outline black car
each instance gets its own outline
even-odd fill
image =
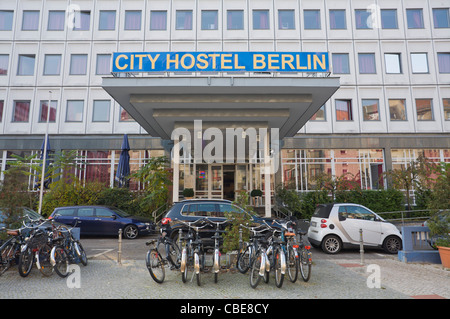
[[[273,219],[259,216],[255,214],[251,214],[245,211],[241,208],[235,205],[231,201],[225,200],[199,199],[192,200],[185,200],[175,203],[166,214],[163,220],[164,223],[169,222],[170,226],[170,237],[176,241],[178,237],[180,227],[184,229],[187,226],[179,221],[192,222],[202,219],[206,217],[213,222],[226,220],[225,213],[230,212],[236,212],[246,214],[248,214],[251,222],[261,224],[265,221],[272,226]],[[199,232],[204,244],[208,248],[213,247],[214,242],[211,238],[215,230],[214,226],[208,225]],[[219,227],[223,230],[227,224],[223,224]]]
[[[81,235],[118,235],[119,229],[122,229],[124,238],[133,239],[141,235],[147,235],[155,232],[155,226],[154,222],[146,218],[138,216],[132,216],[122,210],[115,207],[107,206],[69,206],[67,207],[59,207],[54,210],[50,217],[61,223],[71,226],[75,226],[80,228]]]

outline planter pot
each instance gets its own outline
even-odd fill
[[[440,254],[441,262],[444,268],[450,268],[450,247],[444,247],[438,246],[439,254]]]

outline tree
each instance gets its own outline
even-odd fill
[[[172,185],[171,178],[171,172],[166,168],[169,161],[165,156],[153,157],[135,173],[130,177],[136,179],[145,186],[141,199],[140,207],[149,214],[158,208],[168,203],[169,197],[169,186]],[[172,191],[178,191],[177,189]]]
[[[430,199],[427,205],[428,209],[436,210],[441,209],[450,209],[450,163],[441,162],[440,164],[436,166],[434,171],[437,176],[434,181],[433,190],[430,195]]]

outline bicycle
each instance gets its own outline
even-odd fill
[[[280,229],[269,226],[265,220],[264,222],[271,231],[273,236],[270,236],[268,242],[268,246],[266,250],[266,254],[269,262],[270,267],[268,269],[266,266],[266,274],[264,277],[265,282],[268,283],[269,281],[269,273],[273,268],[275,275],[275,281],[278,288],[282,287],[286,270],[286,259],[285,252],[283,248],[285,244],[284,240],[278,237],[275,233],[283,233]]]
[[[265,282],[269,282],[267,276],[269,275],[270,267],[269,260],[267,254],[267,248],[269,243],[266,237],[263,233],[268,229],[264,229],[260,230],[252,230],[253,232],[252,238],[256,241],[257,248],[254,255],[253,260],[250,261],[249,275],[250,283],[251,288],[256,288],[259,284],[262,277]]]
[[[18,264],[19,256],[20,256],[21,246],[25,243],[25,239],[28,235],[24,230],[28,228],[23,227],[18,229],[11,229],[1,228],[2,231],[6,230],[6,232],[10,237],[5,241],[3,243],[0,247],[0,276],[8,270],[14,263]]]
[[[196,276],[197,285],[201,287],[201,272],[205,267],[205,253],[202,240],[199,235],[199,230],[203,228],[207,225],[205,222],[206,218],[200,219],[193,222],[189,222],[178,220],[180,222],[189,227],[188,228],[187,237],[180,236],[180,240],[184,241],[183,249],[181,255],[181,264],[180,269],[182,274],[182,278],[183,284],[187,282],[189,268],[193,268],[193,276]],[[202,222],[204,226],[196,226],[196,224]]]
[[[168,232],[170,232],[170,226],[169,224],[170,220],[163,218],[160,229],[160,235],[157,240],[152,240],[146,243],[147,246],[154,245],[148,251],[146,257],[146,265],[153,280],[161,285],[164,281],[165,277],[165,268],[166,264],[170,264],[172,269],[179,269],[181,262],[181,255],[179,246],[174,242],[172,241],[168,235]],[[160,244],[164,244],[166,256],[163,258],[159,252],[159,248]]]
[[[300,239],[299,242],[299,247],[300,251],[299,256],[299,268],[302,278],[305,282],[309,281],[310,277],[311,277],[312,265],[312,255],[311,250],[310,252],[311,246],[309,245],[305,245],[303,238],[307,233],[306,231],[300,231],[299,234]]]
[[[286,266],[289,280],[293,283],[297,282],[298,277],[299,267],[299,256],[298,251],[299,245],[297,242],[297,235],[295,232],[295,222],[291,221],[287,221],[284,223],[277,222],[282,229],[281,236],[283,243],[282,247],[285,253],[286,257]]]
[[[85,266],[87,266],[88,262],[87,256],[85,251],[79,240],[75,238],[74,233],[75,226],[71,228],[67,228],[63,226],[53,227],[53,241],[54,245],[51,251],[50,260],[55,271],[60,277],[64,278],[69,275],[69,264],[80,263]]]
[[[258,228],[267,226],[263,225],[259,225],[255,227],[250,227],[240,224],[239,235],[239,252],[237,257],[236,268],[243,274],[247,273],[250,267],[252,261],[255,255],[255,252],[258,250],[257,239],[255,235]],[[250,232],[253,232],[253,236],[251,236],[248,242],[243,242],[242,234],[243,236],[242,228],[249,229]]]
[[[222,221],[223,222],[208,220],[210,219],[206,218],[207,221],[212,224],[216,225],[216,229],[214,235],[210,238],[214,239],[214,247],[213,264],[214,278],[214,282],[217,283],[218,281],[218,275],[220,271],[221,267],[220,262],[221,253],[220,252],[220,242],[222,238],[219,233],[224,232],[219,229],[219,226],[228,222],[228,220]]]

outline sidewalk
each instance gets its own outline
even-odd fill
[[[440,266],[428,265],[407,264],[388,258],[366,259],[366,266],[362,267],[354,260],[320,259],[314,262],[310,281],[305,283],[301,278],[295,283],[291,283],[286,276],[282,289],[276,288],[272,274],[269,284],[261,283],[256,289],[252,289],[249,284],[248,276],[235,272],[225,272],[220,274],[219,283],[215,284],[211,273],[203,274],[201,288],[194,281],[183,284],[179,272],[167,270],[164,284],[157,284],[151,279],[143,260],[123,261],[121,266],[112,260],[90,260],[87,267],[80,266],[81,288],[68,288],[67,280],[54,275],[50,277],[43,277],[35,267],[28,278],[20,278],[15,267],[0,277],[0,299],[11,298],[15,299],[30,298],[63,299],[76,298],[87,299],[91,298],[102,299],[122,298],[129,299],[258,299],[407,299],[430,295],[436,298],[450,298],[450,271],[443,270]],[[368,278],[372,273],[367,271],[369,265],[378,265],[380,270],[381,288],[368,288]]]

